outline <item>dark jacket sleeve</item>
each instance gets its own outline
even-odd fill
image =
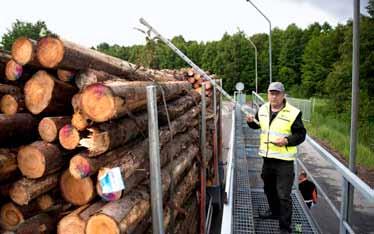
[[[287,137],[288,141],[287,147],[288,146],[296,146],[300,144],[305,140],[306,134],[306,130],[302,121],[302,113],[300,112],[296,118],[296,119],[292,125],[291,128],[291,135]]]
[[[260,127],[260,125],[259,125],[254,122],[249,122],[251,123],[247,122],[248,126],[253,129],[259,129]],[[259,113],[256,113],[255,118],[258,122],[259,121],[258,114]]]

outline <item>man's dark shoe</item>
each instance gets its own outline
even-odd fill
[[[278,214],[274,214],[270,211],[272,210],[268,210],[264,212],[265,211],[260,211],[259,209],[259,218],[264,219],[279,219],[279,215]]]
[[[292,233],[288,230],[286,229],[280,229],[280,234],[290,234]]]

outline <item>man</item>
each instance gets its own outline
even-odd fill
[[[306,172],[302,171],[299,176],[299,189],[303,197],[304,201],[309,208],[311,208],[313,204],[316,204],[317,202],[317,192],[315,184],[307,179],[307,175]]]
[[[272,82],[268,88],[268,102],[261,106],[256,116],[249,114],[246,119],[249,127],[256,129],[261,128],[259,155],[264,158],[261,176],[264,182],[264,189],[270,209],[265,212],[260,212],[260,218],[279,219],[279,225],[281,233],[291,233],[292,202],[291,197],[291,192],[294,179],[294,171],[293,162],[297,153],[297,146],[305,140],[306,131],[303,124],[300,110],[286,102],[285,95],[285,90],[283,84],[279,82]],[[254,122],[254,118],[259,121],[259,126]]]

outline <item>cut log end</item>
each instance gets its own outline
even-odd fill
[[[66,125],[60,129],[59,134],[59,140],[61,145],[66,149],[70,150],[74,149],[78,146],[80,139],[80,135],[78,131],[75,127],[70,124],[68,124]]]
[[[18,107],[18,103],[15,97],[11,95],[7,94],[3,96],[1,100],[0,107],[2,112],[7,115],[12,115],[16,113],[17,113]]]
[[[90,165],[90,164],[86,158],[80,155],[75,155],[70,161],[69,170],[72,176],[77,179],[81,179],[86,177],[90,175],[92,173],[92,169]]]
[[[26,106],[29,111],[34,114],[39,114],[48,106],[51,99],[54,86],[54,81],[52,77],[48,73],[44,71],[39,71],[34,74],[32,78],[27,82],[24,89],[25,95],[25,100]]]
[[[24,65],[31,61],[33,58],[34,54],[34,50],[33,43],[26,37],[18,37],[14,43],[13,43],[11,51],[12,57],[16,62],[22,65]]]
[[[71,122],[74,127],[79,131],[81,131],[85,130],[88,126],[88,122],[86,118],[81,113],[77,112],[75,112],[72,117],[72,118]]]
[[[1,208],[0,215],[1,223],[7,227],[7,228],[11,228],[16,226],[21,223],[24,219],[22,212],[12,203],[10,203],[12,202],[4,204]]]
[[[9,194],[12,200],[16,203],[20,205],[27,205],[30,199],[27,192],[26,188],[23,187],[16,184],[15,184],[10,188],[9,193]]]
[[[50,195],[46,194],[44,195],[43,195],[37,198],[37,201],[39,206],[41,210],[45,210],[53,206],[51,205],[54,205],[54,201],[52,197]]]
[[[68,215],[63,218],[60,221],[57,227],[57,233],[60,234],[84,234],[85,222],[77,215]]]
[[[28,146],[23,147],[19,150],[17,158],[18,164],[18,166],[23,175],[27,176],[29,178],[40,178],[44,174],[46,167],[45,159],[43,153],[39,151],[40,150],[32,145],[28,145]]]
[[[97,83],[88,86],[85,88],[81,96],[81,106],[84,113],[91,119],[97,122],[103,122],[108,120],[114,116],[115,104],[115,99],[112,92],[110,88],[107,87],[102,84]]]
[[[15,81],[19,79],[22,75],[23,73],[23,69],[22,65],[19,64],[13,60],[9,60],[6,65],[5,72],[6,79],[10,80],[11,81]]]
[[[96,185],[97,194],[105,201],[115,201],[120,199],[122,195],[122,190],[120,191],[108,193],[103,194],[102,190],[101,183],[100,185],[99,179],[98,179]],[[97,177],[98,178],[102,177],[105,173],[107,170],[111,170],[107,168],[103,168],[99,170]]]
[[[57,75],[60,80],[65,82],[69,82],[73,80],[76,74],[76,72],[74,71],[59,69],[57,71]]]
[[[119,228],[115,220],[108,216],[104,214],[99,214],[91,217],[88,221],[86,227],[86,233],[89,234],[99,234],[103,233],[110,234],[119,234],[120,232]]]
[[[63,174],[60,181],[60,188],[64,199],[71,203],[75,205],[82,205],[86,204],[93,199],[95,194],[94,192],[94,188],[93,183],[90,177],[87,177],[83,179],[77,179],[72,176],[69,171],[70,170],[66,170]]]
[[[44,37],[38,41],[37,48],[37,58],[41,65],[48,68],[53,68],[57,66],[62,60],[64,56],[64,46],[62,42],[57,38],[53,37]]]
[[[41,137],[44,141],[51,142],[53,142],[57,137],[58,130],[54,122],[54,121],[49,118],[44,118],[39,122],[38,129],[39,133]]]

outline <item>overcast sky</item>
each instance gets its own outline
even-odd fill
[[[145,44],[144,35],[133,29],[135,27],[142,27],[138,20],[140,16],[144,18],[162,34],[169,38],[180,34],[187,40],[208,41],[219,40],[225,32],[234,33],[239,29],[250,35],[261,32],[268,32],[268,24],[262,16],[245,0],[130,0],[92,0],[88,1],[70,0],[50,1],[42,0],[15,0],[3,2],[0,17],[0,35],[3,35],[16,19],[23,21],[34,22],[41,20],[45,21],[50,30],[69,40],[88,46],[94,46],[102,42],[122,45]],[[294,23],[303,28],[314,22],[327,22],[334,26],[338,23],[344,23],[352,16],[353,0],[252,0],[272,22],[272,26],[284,29],[290,24]],[[366,14],[367,0],[361,0],[361,12]]]

